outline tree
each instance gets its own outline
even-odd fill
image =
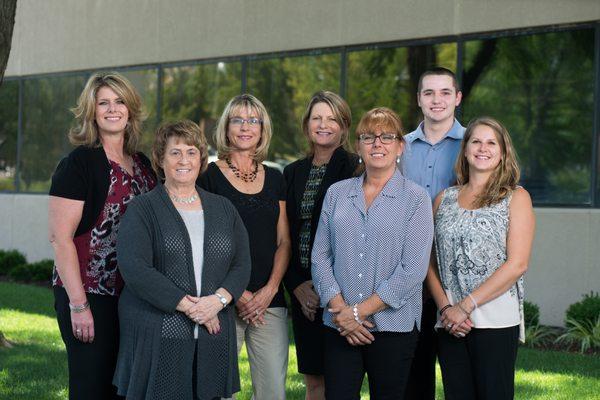
[[[17,0],[3,0],[0,4],[0,85],[1,87],[10,51],[15,18]],[[0,347],[12,347],[11,343],[5,338],[4,334],[0,331]]]

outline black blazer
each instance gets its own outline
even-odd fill
[[[312,278],[310,268],[303,268],[300,263],[299,248],[299,237],[301,225],[300,214],[300,208],[302,200],[312,163],[312,156],[295,161],[284,168],[284,176],[287,184],[286,199],[286,209],[289,222],[291,243],[292,248],[290,262],[284,280],[286,288],[291,294],[298,285]],[[348,152],[339,146],[334,152],[327,166],[325,174],[317,194],[311,220],[310,248],[311,252],[325,195],[329,187],[338,181],[352,177],[358,165],[358,157],[354,154]]]

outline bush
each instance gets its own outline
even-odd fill
[[[47,282],[51,280],[52,276],[53,264],[54,266],[53,260],[46,259],[30,264],[22,264],[12,268],[9,272],[9,277],[17,281],[29,282],[32,281],[45,281]]]
[[[556,339],[556,343],[565,343],[569,345],[578,345],[581,353],[585,353],[586,351],[600,349],[600,317],[593,321],[587,321],[582,322],[571,319],[567,319],[567,331]]]
[[[535,304],[526,300],[523,305],[524,307],[524,320],[526,328],[530,327],[539,326],[539,318],[540,314],[539,307]]]
[[[600,294],[592,292],[584,295],[582,300],[571,305],[569,307],[566,312],[565,324],[567,328],[577,325],[572,323],[576,321],[578,325],[587,324],[595,324],[600,316]]]
[[[2,251],[0,254],[0,275],[8,275],[11,270],[16,267],[27,263],[25,256],[17,250],[10,250],[8,251]]]
[[[544,347],[548,344],[552,342],[554,337],[556,336],[554,329],[548,326],[536,324],[537,325],[526,325],[525,338],[525,346],[535,348],[540,347]]]

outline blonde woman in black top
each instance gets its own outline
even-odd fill
[[[285,203],[285,185],[281,172],[261,164],[266,157],[271,139],[271,125],[269,116],[263,104],[255,96],[244,94],[235,97],[229,101],[219,121],[215,137],[219,154],[219,161],[209,164],[207,171],[199,178],[199,185],[206,190],[227,197],[237,209],[248,231],[252,262],[250,282],[236,305],[238,312],[237,324],[238,350],[246,341],[255,400],[284,399],[288,359],[287,312],[281,282],[289,261],[290,245]]]
[[[302,130],[308,141],[310,148],[309,155],[288,165],[284,171],[287,187],[286,199],[292,246],[291,260],[285,278],[285,284],[292,297],[292,317],[298,364],[298,371],[303,374],[306,386],[306,399],[312,400],[324,399],[323,361],[323,332],[322,315],[323,309],[319,307],[319,299],[312,285],[310,258],[314,239],[325,194],[330,185],[338,181],[351,177],[357,166],[357,157],[345,149],[348,142],[348,134],[351,123],[351,111],[346,102],[337,94],[327,91],[321,91],[314,94],[309,102],[302,120]]]

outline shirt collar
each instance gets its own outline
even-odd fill
[[[388,197],[396,197],[398,188],[400,187],[403,178],[402,174],[397,167],[396,170],[392,176],[384,186],[381,192],[382,195]],[[363,193],[363,189],[362,189],[366,173],[364,173],[356,179],[354,185],[350,189],[348,193],[348,197],[357,197],[358,195]]]
[[[446,138],[450,138],[458,140],[462,140],[464,133],[464,129],[455,117],[452,127],[448,130],[442,139],[443,140]],[[411,142],[419,139],[419,140],[427,142],[423,129],[424,122],[421,122],[415,131],[416,133],[412,138]]]

